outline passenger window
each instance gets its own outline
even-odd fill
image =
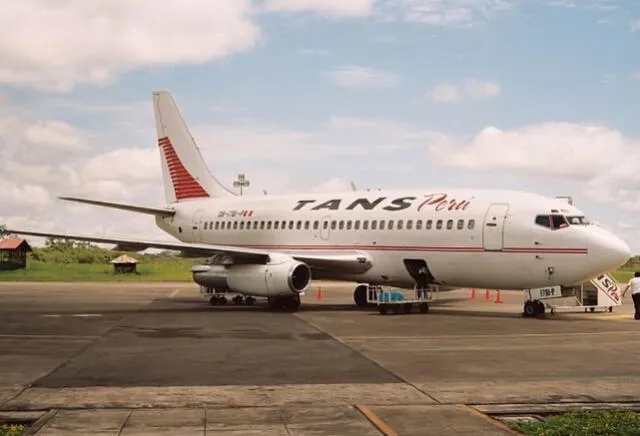
[[[352,221],[350,220],[348,221],[347,221],[346,225],[346,229],[349,230],[351,230],[352,226]]]
[[[408,220],[407,223],[406,228],[407,230],[411,230],[412,228],[412,224],[413,224],[412,220]]]
[[[294,221],[289,221],[289,225],[288,229],[291,230],[293,230],[294,226]]]
[[[328,221],[324,221],[323,224],[323,229],[326,229],[324,230],[328,229]]]
[[[267,230],[270,230],[272,225],[272,222],[271,221],[267,221]]]
[[[354,223],[354,230],[359,230],[360,228],[360,221],[358,220],[357,219]]]
[[[277,229],[275,230],[279,229],[279,221],[274,221],[274,229]]]
[[[462,230],[464,227],[464,220],[460,219],[459,221],[458,219],[457,225],[457,229]]]
[[[308,230],[310,226],[310,222],[309,221],[305,221],[304,225],[304,229],[307,230]]]
[[[552,221],[554,229],[558,229],[570,226],[563,215],[552,215]]]
[[[297,221],[296,229],[299,230],[302,228],[302,223],[301,221]]]
[[[265,227],[265,223],[266,222],[262,221],[260,223],[260,228],[262,231]]]
[[[240,230],[244,230],[244,226],[245,222],[240,222]]]
[[[403,220],[398,220],[397,227],[398,230],[402,230],[403,228]]]
[[[316,230],[319,228],[319,223],[318,221],[314,221],[313,225],[313,229]]]
[[[426,223],[425,229],[428,230],[430,230],[432,227],[432,220],[428,220]]]
[[[372,220],[371,223],[371,228],[372,230],[376,230],[377,226],[377,222],[376,220]]]
[[[339,223],[338,227],[340,229],[338,230],[343,230],[344,228],[344,221],[340,220]]]
[[[450,230],[453,228],[453,220],[449,219],[447,222],[447,229]]]
[[[544,227],[551,228],[551,224],[550,217],[546,215],[537,215],[535,219],[535,224],[539,225]]]
[[[389,220],[388,225],[388,229],[391,230],[392,230],[394,226],[394,222],[393,220]]]
[[[233,223],[233,228],[235,231],[238,227],[238,223],[239,222],[235,221]]]
[[[363,223],[363,230],[368,230],[368,226],[369,222],[368,220],[364,220]]]
[[[385,228],[385,220],[380,220],[379,225],[379,230],[384,230]]]
[[[337,223],[335,220],[331,222],[331,229],[334,230],[336,229]]]
[[[437,220],[436,225],[436,229],[442,229],[443,223],[443,221],[441,220]]]
[[[475,222],[475,220],[474,219],[470,219],[468,222],[467,228],[470,230],[474,228]]]
[[[422,228],[422,220],[417,220],[416,223],[416,230],[421,230]]]

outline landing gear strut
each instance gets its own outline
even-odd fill
[[[286,296],[268,297],[268,304],[271,310],[281,310],[290,311],[294,312],[298,310],[301,303],[300,298],[297,294],[296,296]]]

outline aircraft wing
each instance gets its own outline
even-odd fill
[[[370,258],[366,252],[356,250],[343,252],[317,250],[313,251],[277,250],[271,251],[239,246],[176,242],[155,241],[123,238],[112,238],[60,233],[54,233],[12,229],[4,229],[0,227],[0,236],[5,234],[28,235],[49,238],[55,238],[113,244],[123,251],[141,251],[148,248],[153,248],[180,251],[191,257],[207,257],[219,254],[226,254],[239,261],[246,263],[265,263],[269,261],[271,254],[279,253],[288,255],[295,259],[308,264],[312,269],[319,270],[332,269],[355,273],[367,271],[372,265]]]

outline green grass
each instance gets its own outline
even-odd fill
[[[49,281],[53,282],[64,281],[113,281],[140,282],[159,281],[171,282],[192,281],[190,267],[200,262],[195,259],[177,258],[139,264],[137,270],[139,274],[115,274],[112,264],[89,264],[41,262],[32,260],[28,261],[26,268],[12,271],[0,271],[0,281]]]
[[[511,428],[528,436],[631,436],[640,435],[640,415],[635,412],[626,410],[601,410],[599,411],[579,411],[553,416],[542,422],[524,422],[511,424]]]
[[[626,283],[633,277],[635,270],[620,269],[610,274],[618,283]]]
[[[17,425],[1,425],[0,423],[0,436],[21,436],[25,433],[27,428],[23,426]]]
[[[179,257],[142,257],[137,269],[139,274],[114,274],[113,266],[109,263],[98,263],[58,262],[49,260],[45,262],[32,259],[28,259],[26,268],[13,271],[0,271],[0,281],[23,281],[72,282],[77,281],[100,282],[191,282],[192,278],[190,270],[191,266],[202,263],[202,259],[190,259]],[[627,283],[632,276],[635,270],[624,268],[611,273],[614,279],[620,283]]]

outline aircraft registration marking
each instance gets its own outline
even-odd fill
[[[218,216],[218,218],[226,218],[245,217],[249,217],[253,216],[253,210],[222,210],[224,211],[219,211]]]

